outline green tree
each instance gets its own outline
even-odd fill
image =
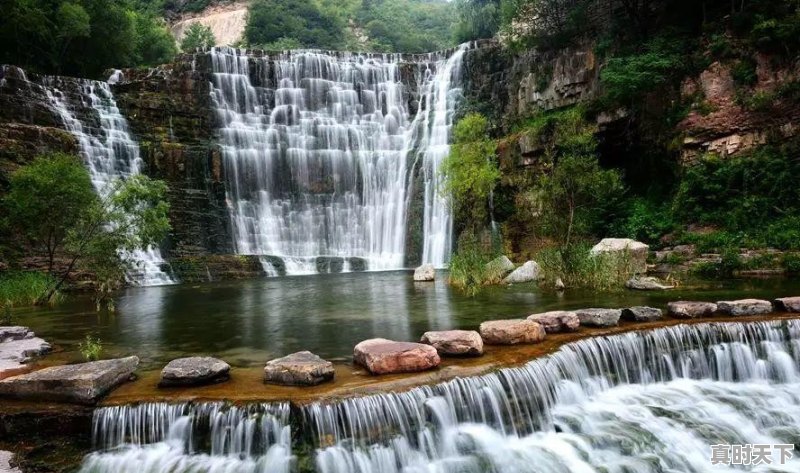
[[[208,48],[216,45],[216,39],[210,27],[202,25],[199,21],[190,25],[181,41],[181,50],[184,52],[192,52],[199,48],[201,49]]]
[[[325,15],[318,2],[303,0],[256,0],[250,7],[248,20],[245,31],[246,41],[251,45],[262,45],[269,44],[284,38],[291,38],[308,48],[338,49],[343,43],[343,39],[345,35],[343,18],[337,16]]]
[[[477,39],[493,37],[497,32],[500,26],[500,17],[501,9],[499,0],[456,0],[456,6],[458,14],[458,24],[456,28],[456,37],[457,41],[462,42]]]

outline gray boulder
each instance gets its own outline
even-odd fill
[[[11,467],[11,462],[14,456],[12,452],[4,451],[0,450],[0,472],[5,473],[23,473],[19,469]]]
[[[684,301],[677,301],[668,303],[668,315],[674,318],[689,319],[713,316],[717,311],[717,304],[708,302]]]
[[[230,365],[224,361],[211,357],[187,357],[170,361],[162,370],[159,386],[163,387],[184,386],[195,386],[218,383],[229,379]]]
[[[527,317],[527,320],[533,321],[541,324],[547,333],[557,333],[561,332],[574,331],[578,329],[580,325],[580,320],[577,314],[571,311],[551,311],[543,313],[534,314]]]
[[[446,331],[433,331],[425,332],[421,338],[421,343],[427,344],[433,346],[437,350],[440,355],[461,356],[479,356],[483,354],[483,341],[479,333],[475,331],[457,330],[450,330]]]
[[[649,251],[649,246],[643,243],[627,238],[607,238],[602,240],[592,248],[591,254],[595,255],[604,254],[609,254],[616,255],[620,257],[628,256],[631,260],[634,272],[639,274],[647,272],[647,259]]]
[[[769,314],[773,312],[773,307],[771,302],[765,300],[751,299],[742,299],[744,300],[726,301],[717,302],[718,312],[725,315],[734,316],[748,316]]]
[[[663,312],[661,309],[657,308],[642,306],[637,306],[623,309],[622,314],[622,318],[623,320],[639,322],[647,322],[659,320],[663,319]]]
[[[608,327],[617,326],[622,312],[621,310],[617,309],[589,308],[591,309],[583,309],[576,311],[577,314],[580,321],[580,325],[590,327]]]
[[[664,284],[658,279],[654,277],[645,277],[637,276],[627,281],[625,285],[627,289],[646,291],[657,291],[674,289],[674,286]]]
[[[13,326],[11,327],[0,327],[0,380],[20,373],[26,369],[25,364],[29,362],[33,358],[43,355],[51,351],[51,346],[44,340],[35,336],[35,334],[26,327]]]
[[[76,403],[89,405],[94,404],[103,396],[119,385],[131,378],[139,363],[139,357],[132,357],[53,367],[18,376],[13,377],[0,381],[0,395],[17,399]]]
[[[534,261],[528,261],[521,266],[513,270],[504,280],[505,283],[513,284],[514,283],[523,283],[537,281],[540,277],[541,270],[539,264]]]
[[[503,255],[498,257],[486,264],[486,267],[489,272],[494,274],[501,278],[513,271],[514,271],[515,267],[512,261],[507,257],[507,256]]]
[[[779,298],[774,301],[774,306],[777,311],[796,313],[800,312],[800,297],[788,297],[784,298]]]
[[[513,319],[511,320],[502,320],[483,322],[479,328],[480,334],[485,343],[489,344],[500,345],[531,344],[543,341],[546,337],[546,333],[543,326],[536,322],[524,319]]]
[[[284,357],[268,361],[265,367],[265,383],[296,386],[311,386],[320,384],[324,382],[333,380],[335,373],[333,364],[308,351],[301,351]]]
[[[434,281],[435,277],[436,271],[434,266],[430,264],[425,264],[415,269],[413,277],[413,280],[417,282],[425,282]]]

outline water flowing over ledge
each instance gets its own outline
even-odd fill
[[[447,472],[592,471],[710,471],[708,446],[713,443],[796,443],[800,436],[800,320],[787,320],[746,323],[715,323],[683,325],[583,340],[563,346],[558,352],[516,368],[503,369],[488,375],[460,379],[399,393],[376,395],[297,407],[289,417],[287,404],[257,405],[256,410],[288,413],[280,422],[293,425],[294,437],[281,445],[293,445],[279,458],[262,449],[253,455],[240,448],[210,455],[179,447],[172,440],[177,434],[184,446],[192,436],[186,428],[178,435],[178,425],[203,425],[190,419],[221,415],[225,406],[148,404],[97,409],[94,433],[100,448],[117,447],[89,456],[82,471],[201,471],[297,471],[358,472],[443,471]],[[260,418],[241,414],[255,408],[228,407],[228,419]],[[123,438],[149,440],[148,445],[120,446]],[[227,424],[230,432],[251,432],[239,423]],[[789,462],[782,471],[798,471],[798,462]],[[270,457],[271,470],[257,469]],[[313,467],[307,460],[308,443],[312,448]],[[164,469],[167,456],[174,470]]]

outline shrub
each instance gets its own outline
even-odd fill
[[[459,238],[456,252],[452,255],[449,265],[449,283],[471,297],[479,293],[485,285],[499,282],[498,276],[486,265],[499,255],[493,243],[484,241],[471,232],[464,232]]]
[[[785,270],[787,274],[792,275],[796,275],[800,274],[800,254],[794,253],[788,253],[782,256],[781,263],[781,267]]]
[[[634,275],[633,259],[627,254],[620,255],[611,253],[601,253],[594,256],[591,252],[591,245],[584,242],[561,248],[551,247],[539,251],[534,258],[540,265],[545,278],[542,284],[552,286],[560,278],[568,288],[586,288],[601,291],[621,290],[626,282]]]
[[[34,305],[56,282],[55,278],[44,273],[36,272],[9,272],[0,276],[0,307],[4,306],[9,308],[17,306],[25,306]],[[62,296],[58,292],[50,301],[50,303],[55,303],[59,301]]]
[[[86,361],[96,361],[100,359],[103,350],[102,343],[100,339],[87,334],[83,342],[79,343],[79,350]]]
[[[216,39],[210,27],[204,25],[198,22],[195,22],[190,25],[181,41],[181,50],[184,52],[191,52],[197,49],[204,49],[212,47],[216,44]]]

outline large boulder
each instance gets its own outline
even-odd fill
[[[742,299],[744,300],[726,301],[721,301],[717,302],[717,309],[719,313],[731,316],[747,316],[768,314],[773,312],[773,307],[771,302],[765,300],[751,299]]]
[[[479,356],[483,354],[483,341],[479,333],[475,331],[457,330],[449,330],[447,331],[433,331],[425,332],[421,338],[421,343],[427,344],[433,346],[440,355],[461,356]]]
[[[437,367],[440,363],[440,358],[436,349],[430,345],[408,342],[398,342],[380,338],[361,341],[354,349],[354,361],[363,366],[373,374],[382,374],[412,372],[423,371]]]
[[[800,297],[788,297],[784,298],[779,298],[774,301],[774,306],[777,311],[796,313],[800,312]]]
[[[497,345],[508,345],[538,343],[545,339],[546,333],[544,327],[540,324],[536,322],[524,319],[513,319],[511,320],[500,320],[483,322],[479,328],[480,334],[485,343]]]
[[[657,291],[674,289],[674,286],[664,284],[658,279],[654,277],[647,277],[637,276],[627,281],[625,285],[627,289],[645,291]]]
[[[35,336],[35,334],[26,327],[14,326],[0,327],[0,380],[20,373],[26,369],[25,364],[29,362],[32,358],[46,354],[51,350],[51,346],[44,340]]]
[[[503,255],[494,259],[486,264],[486,268],[489,273],[495,277],[502,279],[508,274],[513,271],[514,271],[515,267],[512,261],[507,257],[507,256]]]
[[[521,266],[513,270],[504,280],[505,283],[523,283],[536,281],[540,278],[541,270],[539,264],[534,261],[527,261]]]
[[[182,386],[196,386],[217,383],[225,381],[229,379],[230,365],[224,361],[211,357],[189,357],[172,360],[162,370],[159,386],[163,387]]]
[[[527,320],[533,321],[541,324],[547,333],[556,333],[561,332],[574,331],[578,329],[580,325],[580,320],[577,314],[571,311],[551,311],[549,312],[535,314],[528,316]]]
[[[25,400],[34,400],[56,402],[66,402],[92,405],[114,388],[131,378],[139,363],[139,357],[132,356],[125,358],[99,361],[46,368],[35,372],[13,377],[0,381],[0,395]]]
[[[425,282],[434,281],[435,277],[436,271],[434,266],[430,264],[425,264],[415,269],[413,277],[413,280],[419,282]]]
[[[632,268],[635,273],[647,273],[647,262],[649,246],[643,243],[627,238],[607,238],[602,240],[592,248],[591,254],[595,255],[604,254],[610,254],[619,256],[621,258],[627,255],[631,260]]]
[[[668,303],[668,315],[674,318],[689,319],[713,316],[717,311],[717,304],[708,302],[686,301],[677,301]]]
[[[590,327],[608,327],[617,326],[621,315],[622,311],[618,309],[591,308],[578,310],[576,312],[580,321],[580,325]]]
[[[13,453],[6,451],[0,451],[0,472],[5,473],[23,473],[19,469],[11,467],[11,462],[14,456]]]
[[[622,314],[622,318],[623,320],[639,322],[647,322],[661,320],[663,317],[663,312],[661,309],[657,308],[642,306],[637,306],[623,309]]]
[[[267,362],[264,370],[266,383],[285,385],[310,386],[333,380],[335,372],[333,364],[308,351],[301,351],[284,357],[272,360]]]

